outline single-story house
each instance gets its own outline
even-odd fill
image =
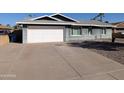
[[[66,16],[62,14],[54,14],[52,15],[47,15],[34,18],[28,19],[29,20],[24,20],[16,22],[17,25],[21,25],[22,26],[22,30],[23,34],[22,33],[23,39],[23,43],[32,43],[49,42],[62,42],[79,41],[93,39],[110,38],[112,37],[112,28],[115,27],[111,24],[98,21],[93,20],[85,21],[80,21]]]
[[[10,27],[5,26],[1,24],[0,25],[0,45],[8,44],[9,42],[9,35],[7,34],[11,33],[11,29],[12,30]]]

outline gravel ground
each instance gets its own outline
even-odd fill
[[[86,41],[79,43],[72,43],[68,45],[75,47],[79,47],[86,48],[90,50],[98,53],[104,56],[114,60],[122,64],[124,64],[124,39],[116,39],[116,42],[114,43],[112,43],[110,39],[108,40],[104,39],[106,40],[100,40],[90,41]]]

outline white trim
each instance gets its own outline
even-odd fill
[[[45,16],[41,16],[30,19],[30,20],[34,21],[35,20],[43,17],[47,17],[49,15],[43,15]]]
[[[27,36],[28,38],[27,33],[28,28],[23,28],[22,31],[22,41],[23,43],[27,43]]]
[[[52,25],[66,25],[79,26],[92,26],[105,27],[117,27],[115,26],[111,26],[105,25],[101,25],[89,24],[77,24],[66,22],[68,23],[46,23],[34,22],[23,22],[19,21],[21,22],[16,22],[16,24],[39,24],[43,25],[41,24]]]
[[[57,21],[62,21],[58,19],[47,15],[43,15],[45,16],[42,16],[30,19],[31,20],[33,21],[41,18],[47,17]]]
[[[72,18],[59,13],[54,14],[50,15],[51,17],[57,15],[59,15],[71,20],[76,21],[74,22],[79,22],[79,21]]]
[[[48,24],[51,25],[49,24],[54,25],[71,25],[71,23],[47,23],[35,22],[23,22],[19,21],[21,22],[16,22],[16,24]]]

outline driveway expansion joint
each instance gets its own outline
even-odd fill
[[[116,80],[120,80],[119,79],[109,73],[107,73],[107,74]]]
[[[77,74],[81,77],[83,76],[71,65],[68,61],[67,59],[66,61],[66,59],[63,55],[58,52],[56,48],[52,46],[54,48],[52,49],[56,49],[54,50],[58,53],[59,57],[60,55],[62,59],[66,62],[68,66],[72,68],[76,73]]]

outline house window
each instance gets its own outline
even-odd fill
[[[82,35],[88,35],[88,28],[82,28]]]
[[[106,29],[104,27],[103,30],[102,34],[106,34]]]
[[[88,34],[91,35],[92,35],[92,28],[90,26],[88,29]]]
[[[71,30],[71,31],[70,35],[75,36],[83,35],[82,34],[82,32],[80,27],[73,27]]]

